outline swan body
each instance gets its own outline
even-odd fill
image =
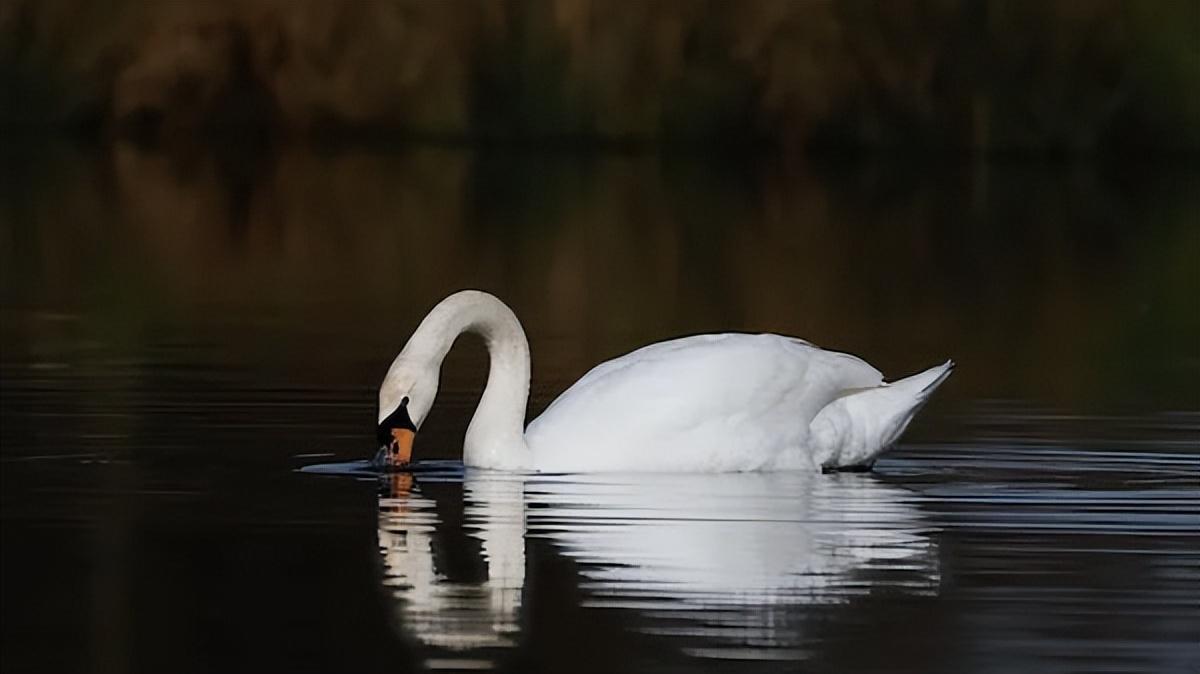
[[[824,350],[800,339],[771,334],[718,334],[693,336],[652,344],[596,366],[557,398],[541,415],[524,427],[530,372],[530,353],[525,335],[514,313],[494,296],[478,291],[460,291],[443,300],[426,317],[391,366],[379,393],[380,437],[401,416],[408,427],[419,428],[436,396],[440,364],[459,334],[474,331],[484,337],[490,356],[489,379],[464,441],[464,463],[469,466],[505,470],[549,472],[726,472],[867,467],[899,438],[919,408],[952,371],[952,361],[889,384],[878,370],[853,355]]]

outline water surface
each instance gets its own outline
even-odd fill
[[[1196,175],[1190,172],[1017,165],[812,167],[780,161],[632,155],[532,155],[412,148],[383,153],[286,149],[267,157],[203,152],[175,155],[119,146],[107,152],[54,147],[7,149],[0,198],[3,671],[407,671],[490,668],[506,671],[1190,672],[1200,666],[1200,330]],[[512,304],[529,333],[534,357],[532,414],[595,363],[651,341],[708,330],[775,330],[862,355],[893,377],[954,357],[960,367],[893,451],[866,475],[514,476],[464,470],[455,460],[486,369],[481,345],[465,339],[448,358],[439,399],[416,445],[428,471],[385,479],[344,469],[372,454],[374,390],[390,359],[435,300],[462,287],[488,288]]]

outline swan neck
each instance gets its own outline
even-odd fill
[[[524,426],[530,382],[530,351],[525,333],[515,314],[503,302],[488,294],[476,291],[462,291],[444,300],[426,317],[410,344],[414,351],[440,364],[458,336],[464,333],[474,333],[483,337],[489,356],[489,374],[482,397],[468,428],[464,444],[464,463],[470,466],[510,469],[527,468],[529,452],[524,439]]]

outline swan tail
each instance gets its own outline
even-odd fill
[[[905,431],[911,421],[933,393],[953,372],[955,365],[951,359],[944,363],[908,377],[876,387],[854,391],[837,399],[821,410],[810,426],[815,447],[814,460],[824,469],[866,468],[871,466],[879,454],[891,447]]]
[[[944,363],[921,372],[885,385],[898,391],[911,396],[923,403],[950,375],[956,366],[953,360],[949,360]]]
[[[867,400],[875,404],[867,410],[883,422],[879,424],[880,435],[878,440],[880,453],[895,443],[907,428],[910,422],[929,399],[937,388],[947,380],[956,365],[951,359],[944,363],[921,372],[884,385],[873,391],[877,395]]]

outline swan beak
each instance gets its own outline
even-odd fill
[[[388,447],[388,455],[387,460],[390,465],[395,466],[405,466],[411,462],[412,452],[412,447],[415,436],[415,432],[409,429],[403,428],[394,428],[390,430],[392,439]]]

